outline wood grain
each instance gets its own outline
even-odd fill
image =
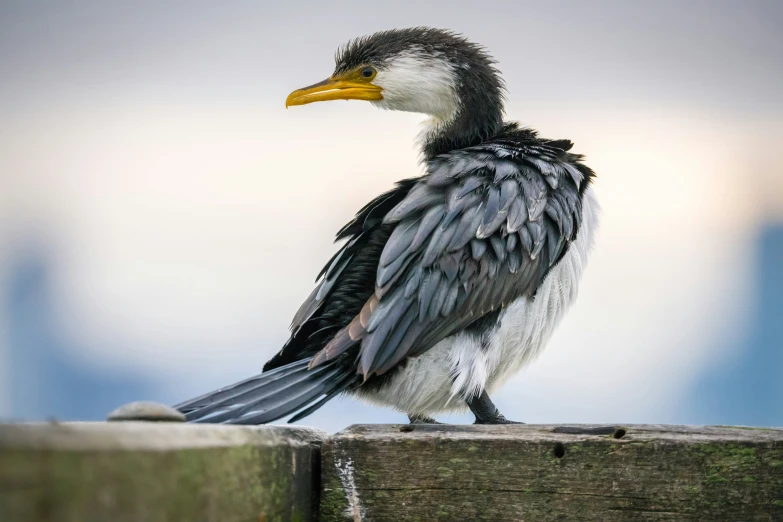
[[[325,441],[322,451],[321,521],[334,521],[564,521],[783,521],[783,430],[718,427],[643,426],[565,426],[513,425],[509,426],[377,425],[352,427]]]
[[[311,521],[317,508],[313,499],[317,498],[318,446],[326,434],[309,428],[243,427],[126,422],[122,423],[85,423],[0,425],[0,522],[167,522],[171,521],[238,522]]]
[[[623,521],[783,521],[783,429],[657,426],[500,426],[392,425],[356,426],[330,437],[309,428],[216,426],[134,422],[115,423],[53,423],[0,425],[0,522],[183,521],[305,522],[316,519],[320,494],[321,521]]]

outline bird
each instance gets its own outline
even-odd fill
[[[535,131],[503,117],[507,90],[494,60],[484,47],[451,30],[424,27],[385,30],[351,40],[336,51],[334,72],[325,80],[294,91],[286,98],[286,108],[331,100],[363,100],[383,109],[425,114],[419,139],[421,173],[398,181],[393,188],[368,202],[335,236],[342,244],[317,277],[316,286],[292,318],[289,340],[264,366],[260,374],[174,406],[191,422],[261,425],[289,416],[289,423],[304,418],[341,393],[406,414],[411,423],[435,423],[438,414],[472,411],[476,424],[518,424],[502,415],[489,396],[540,354],[569,307],[574,303],[597,229],[600,210],[593,187],[595,175],[567,139],[544,139]]]

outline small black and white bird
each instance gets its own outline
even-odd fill
[[[385,31],[353,40],[337,51],[335,73],[323,81],[290,93],[286,107],[330,100],[365,100],[384,109],[428,114],[420,139],[424,175],[399,181],[396,187],[369,202],[336,236],[345,242],[319,275],[318,284],[294,316],[289,340],[257,376],[175,406],[192,422],[262,424],[293,414],[290,423],[307,416],[341,392],[406,413],[412,422],[432,422],[433,414],[471,410],[480,424],[509,423],[491,401],[489,395],[540,353],[575,297],[596,230],[599,209],[590,185],[595,174],[573,153],[571,141],[542,139],[535,132],[503,120],[504,85],[491,57],[478,45],[451,31],[423,27]]]

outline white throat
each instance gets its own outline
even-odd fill
[[[385,66],[379,69],[373,83],[383,88],[383,100],[372,102],[379,108],[427,114],[436,125],[445,123],[454,119],[459,108],[458,99],[456,92],[456,76],[453,64],[437,56],[424,55],[422,51],[414,48],[396,57]]]

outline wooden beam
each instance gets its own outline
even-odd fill
[[[163,423],[125,422],[121,423],[53,423],[0,425],[0,522],[183,521],[259,522],[315,520],[319,490],[321,521],[588,521],[783,521],[783,429],[656,426],[488,426],[400,425],[356,426],[330,437],[309,428],[216,426]]]
[[[216,426],[160,423],[126,422],[122,423],[53,423],[0,425],[0,522],[154,522],[173,521],[235,522],[311,521],[317,508],[318,447],[326,434],[309,428]]]
[[[321,521],[494,521],[605,521],[783,521],[783,429],[661,426],[571,426],[512,425],[504,426],[377,425],[352,427],[326,440],[322,449]]]

